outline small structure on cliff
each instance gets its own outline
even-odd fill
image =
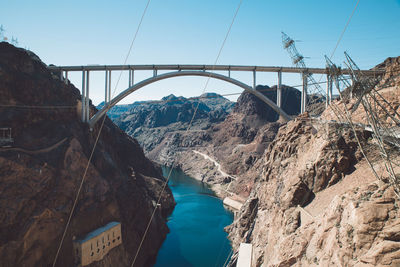
[[[89,233],[82,239],[78,240],[74,240],[73,245],[74,254],[75,262],[78,266],[85,266],[90,264],[95,261],[100,261],[113,248],[118,246],[122,243],[121,230],[121,224],[118,222],[111,222],[106,225],[95,230]]]
[[[236,267],[251,267],[252,265],[252,244],[248,243],[240,243],[238,258],[237,262]]]
[[[0,128],[0,147],[8,146],[13,143],[12,133],[12,129],[10,128]]]

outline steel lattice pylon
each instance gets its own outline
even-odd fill
[[[302,112],[308,111],[313,115],[317,115],[321,112],[313,109],[317,108],[313,105],[326,101],[327,97],[329,98],[319,84],[314,78],[312,74],[307,71],[306,65],[304,61],[304,57],[298,51],[295,45],[295,41],[282,31],[282,40],[283,46],[288,52],[292,60],[292,62],[296,67],[304,70],[302,74],[303,85],[302,100]]]
[[[395,171],[394,166],[399,166],[395,158],[399,155],[400,145],[399,136],[400,116],[387,100],[377,91],[376,86],[379,80],[377,77],[367,77],[362,74],[359,68],[347,53],[345,54],[347,62],[345,63],[351,71],[351,77],[353,81],[352,85],[348,84],[336,65],[326,57],[327,66],[334,79],[336,85],[340,82],[347,83],[349,93],[345,95],[338,89],[345,107],[344,110],[348,122],[352,127],[355,132],[351,114],[358,110],[361,103],[367,122],[366,128],[369,128],[372,133],[373,140],[379,151],[388,177],[389,183],[394,187],[396,195],[400,198],[400,177]],[[376,168],[373,164],[363,152],[363,153],[377,179],[383,179],[377,173]],[[350,110],[347,108],[346,103],[353,97],[355,102]],[[362,152],[364,150],[360,142],[358,143]],[[391,124],[386,123],[388,118],[392,120]]]

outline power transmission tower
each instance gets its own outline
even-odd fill
[[[366,124],[365,129],[372,131],[373,143],[378,149],[386,171],[388,181],[394,188],[396,194],[400,199],[400,177],[395,171],[394,166],[399,166],[398,159],[400,147],[399,135],[400,116],[392,106],[378,91],[376,87],[379,81],[378,77],[367,77],[363,75],[359,68],[349,55],[345,53],[347,62],[346,64],[351,71],[352,85],[350,85],[340,72],[339,68],[326,57],[327,66],[336,84],[344,106],[344,110],[348,123],[351,125],[356,136],[358,138],[354,129],[354,125],[351,114],[357,111],[361,105],[365,114]],[[377,175],[377,168],[373,162],[363,153],[373,172],[378,179],[383,179]],[[346,83],[347,88],[345,93],[341,92],[338,86],[340,82]],[[351,109],[347,108],[346,103],[353,97],[353,105]],[[361,151],[364,151],[364,147],[358,142]],[[390,119],[391,123],[387,123],[388,119]]]
[[[5,30],[3,26],[4,25],[0,25],[0,41],[3,41],[4,39],[4,34]]]
[[[302,103],[302,112],[308,111],[313,115],[319,115],[323,110],[320,103],[324,102],[326,100],[326,96],[323,89],[322,89],[317,81],[313,78],[312,74],[307,71],[306,65],[304,61],[304,56],[299,53],[295,45],[295,41],[282,31],[282,42],[284,47],[288,52],[291,58],[294,65],[298,68],[303,69],[302,78],[303,82]]]
[[[12,36],[11,44],[15,45],[13,46],[18,46],[18,39],[13,37]]]

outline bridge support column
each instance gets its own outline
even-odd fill
[[[134,70],[129,70],[129,87],[133,86],[134,82]]]
[[[65,71],[65,84],[68,84],[68,71]]]
[[[328,73],[327,77],[327,81],[326,94],[326,108],[331,104],[332,100],[332,81],[333,83],[332,79]]]
[[[106,102],[110,102],[111,100],[111,70],[109,70],[108,73],[108,101]]]
[[[157,69],[154,69],[153,72],[153,77],[156,77],[157,75]]]
[[[253,70],[253,89],[256,90],[256,70]]]
[[[306,111],[307,101],[307,90],[308,80],[308,76],[306,72],[303,72],[302,76],[303,80],[302,94],[301,103],[301,113],[304,113]]]
[[[85,72],[83,69],[82,74],[82,93],[81,106],[82,122],[85,122],[86,116],[85,111],[86,113],[86,84],[85,77],[86,79]]]
[[[282,87],[281,89],[282,83],[282,74],[281,76],[282,72],[280,71],[278,71],[278,76],[277,93],[277,98],[276,100],[277,106],[281,108],[282,102]]]
[[[351,88],[349,98],[352,99],[353,97],[353,91],[355,82],[354,84],[354,79],[355,78],[351,77],[351,85],[350,90]]]
[[[86,71],[86,105],[85,103],[86,110],[85,112],[86,118],[85,122],[89,122],[90,112],[89,94],[89,71]]]
[[[105,106],[108,102],[108,70],[106,70],[105,73],[105,97],[104,104]]]

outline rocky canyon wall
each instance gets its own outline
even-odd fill
[[[0,266],[51,266],[59,244],[81,180],[88,166],[85,181],[59,256],[56,266],[71,266],[75,265],[72,248],[72,240],[84,237],[87,233],[112,221],[121,222],[123,245],[113,249],[102,261],[91,264],[91,266],[130,266],[161,190],[164,180],[159,171],[145,156],[137,141],[129,137],[108,119],[106,119],[90,164],[87,164],[99,130],[100,122],[91,130],[84,124],[80,122],[80,93],[73,85],[63,83],[57,73],[51,73],[35,54],[23,49],[18,49],[4,42],[0,46],[0,127],[11,127],[14,141],[9,147],[0,148]],[[155,215],[135,266],[148,266],[154,259],[168,231],[166,220],[174,205],[171,191],[167,188],[162,195],[161,204]],[[95,108],[91,105],[91,113],[95,113]]]

